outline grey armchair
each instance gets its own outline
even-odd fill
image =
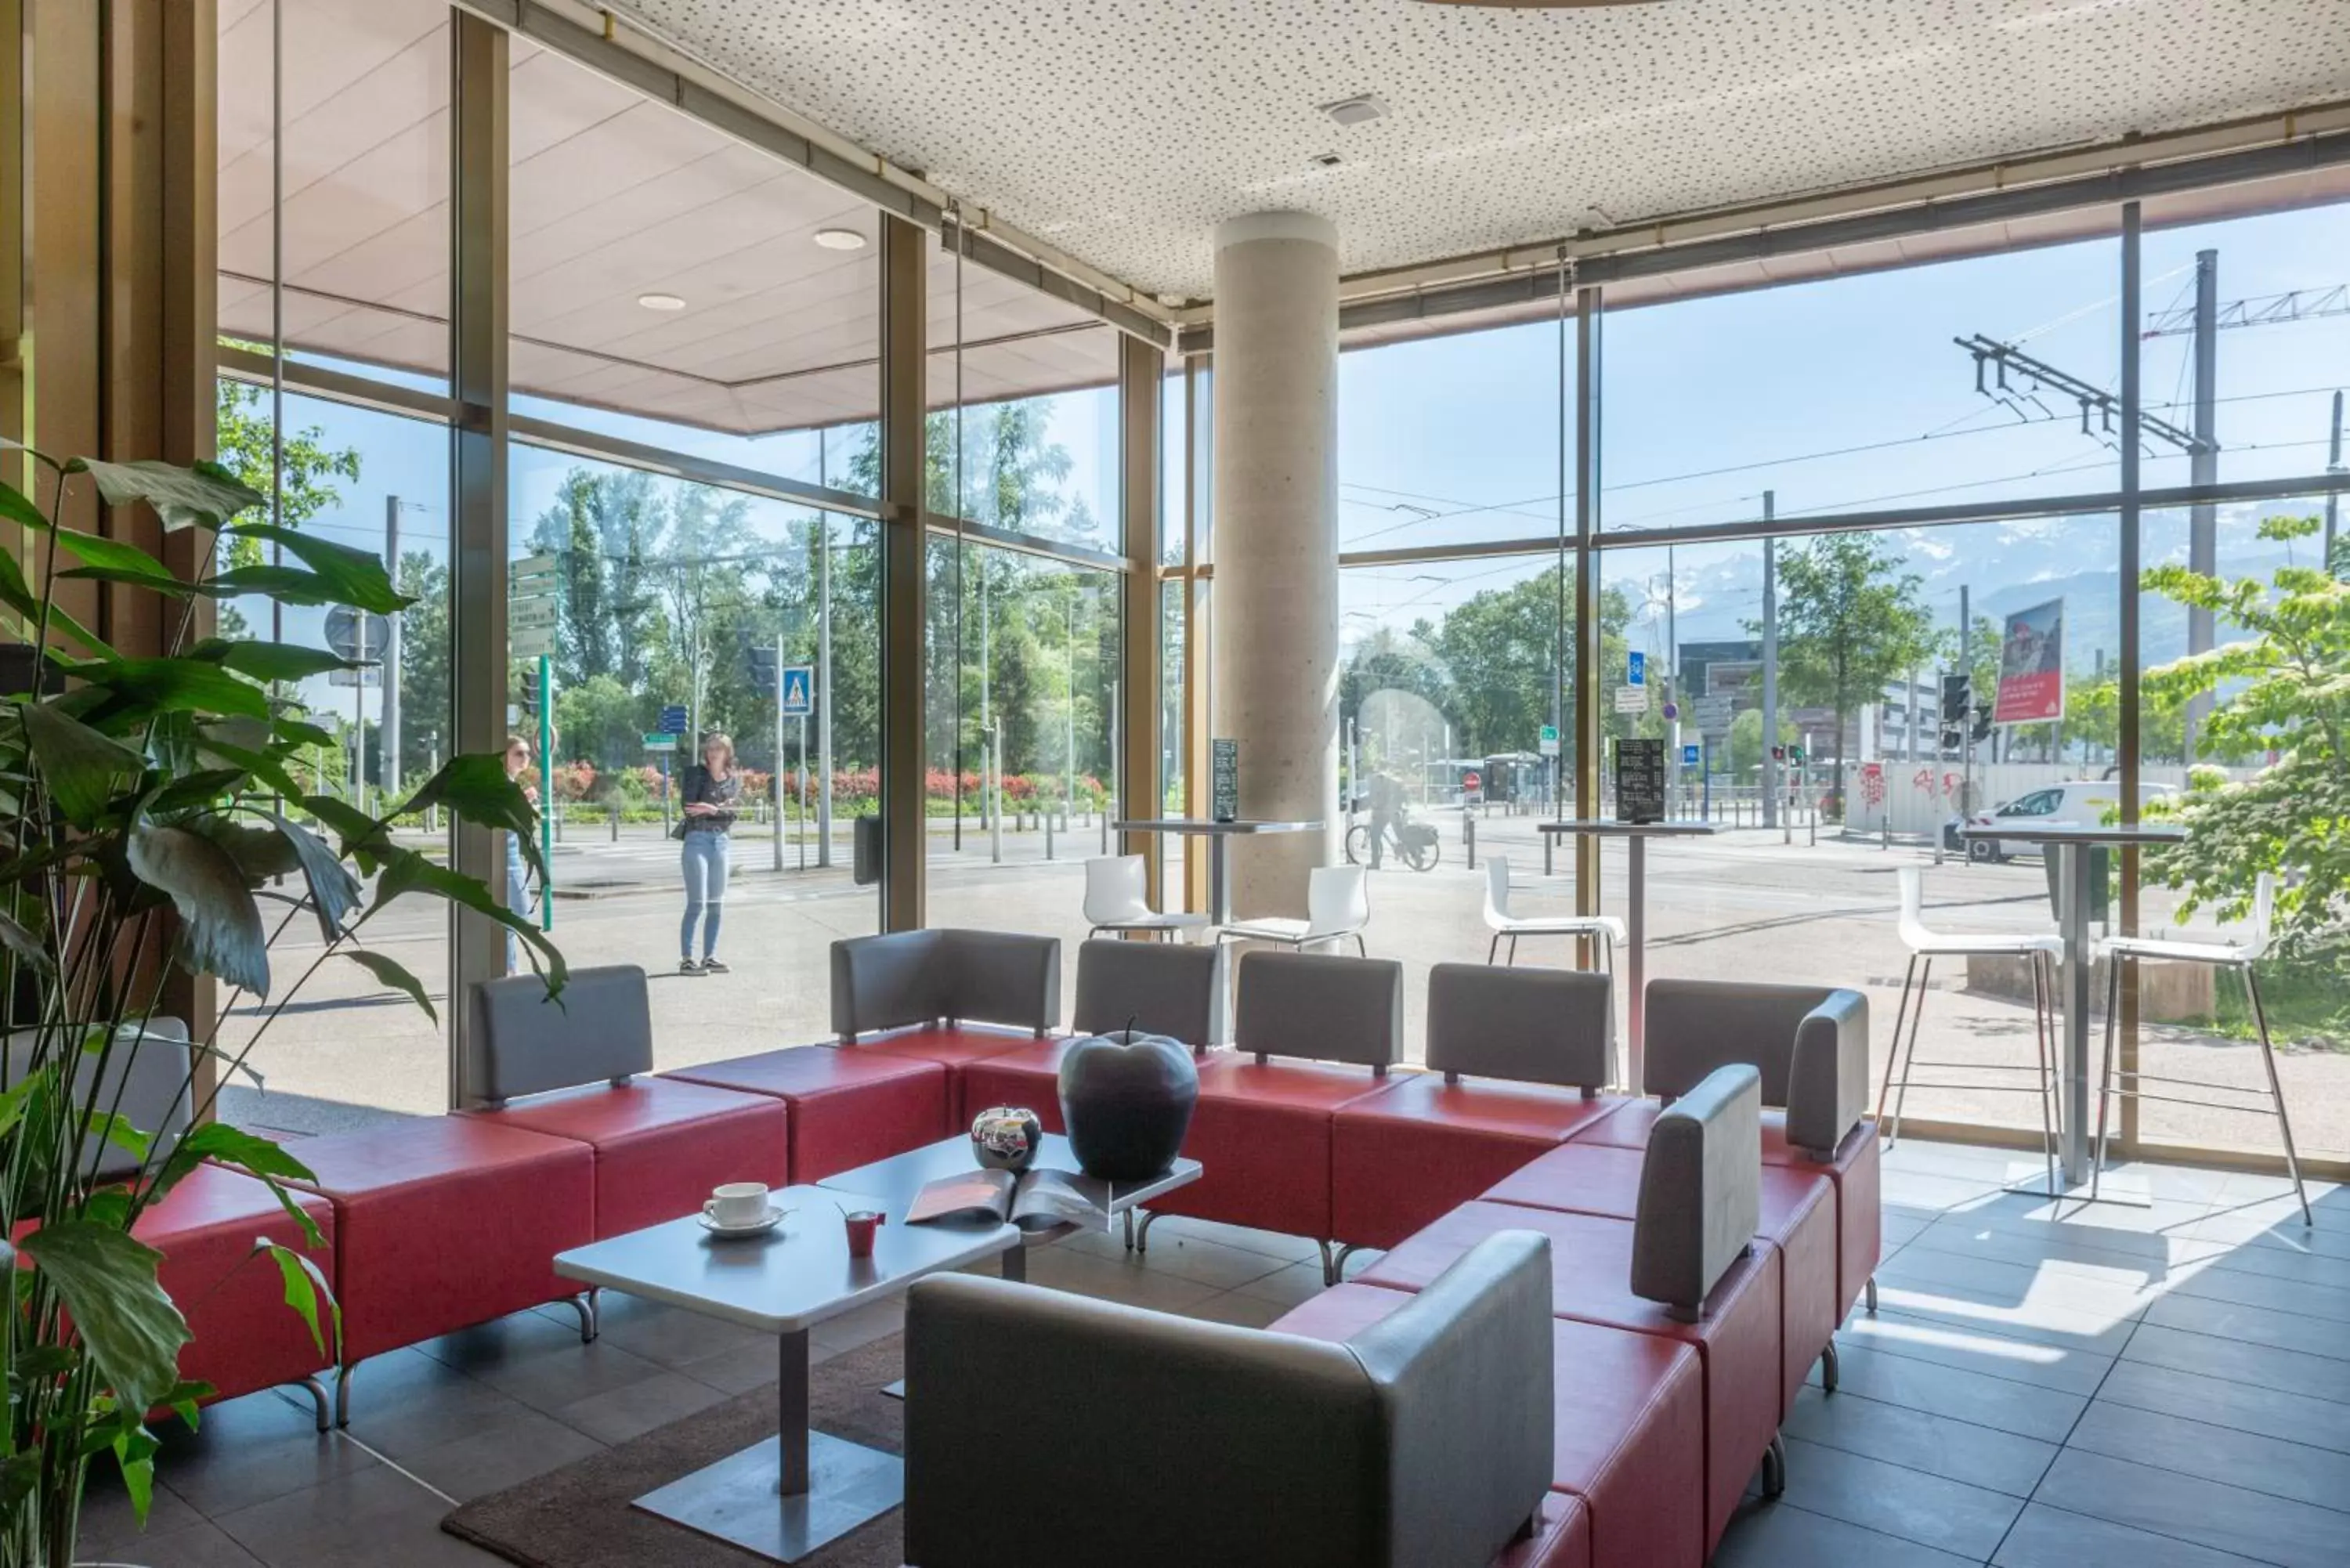
[[[1866,997],[1855,991],[1829,987],[1741,981],[1657,980],[1647,987],[1644,1091],[1668,1098],[1686,1094],[1718,1067],[1751,1064],[1760,1074],[1762,1104],[1785,1107],[1788,1143],[1824,1162],[1831,1159],[1865,1116],[1867,1093],[1869,1026]]]
[[[1544,1501],[1553,1466],[1553,1343],[1548,1240],[1516,1230],[1488,1238],[1396,1312],[1342,1344],[1220,1325],[971,1275],[935,1276],[913,1286],[908,1304],[905,1557],[914,1568],[997,1568],[1010,1557],[1028,1568],[1484,1568],[1507,1543],[1528,1533]]]
[[[831,947],[831,1023],[841,1043],[852,1044],[859,1033],[937,1023],[975,1022],[1027,1029],[1041,1036],[1060,1023],[1059,940],[1052,938],[980,930],[938,928],[836,940]]]
[[[1110,1033],[1128,1026],[1177,1040],[1199,1051],[1222,1043],[1225,1035],[1226,950],[1219,945],[1199,946],[1097,939],[1087,941],[1078,950],[1076,994],[1072,1024],[1079,1034]]]
[[[650,1002],[645,971],[632,964],[574,969],[559,999],[548,997],[546,986],[536,975],[509,976],[477,984],[471,996],[473,1017],[465,1091],[468,1100],[495,1106],[518,1098],[602,1081],[617,1085],[652,1071],[654,1065]]]

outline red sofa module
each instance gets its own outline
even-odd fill
[[[296,1192],[294,1198],[322,1232],[319,1247],[310,1249],[298,1226],[265,1182],[236,1171],[203,1163],[161,1200],[143,1210],[133,1228],[135,1238],[163,1253],[160,1282],[186,1319],[192,1338],[181,1355],[182,1376],[212,1384],[219,1399],[312,1378],[332,1366],[333,1327],[321,1303],[322,1351],[301,1317],[287,1303],[276,1262],[254,1252],[262,1239],[305,1252],[329,1282],[336,1277],[336,1215],[330,1201],[314,1193]]]
[[[418,1118],[305,1141],[298,1153],[315,1178],[303,1185],[332,1200],[336,1220],[337,1286],[344,1314],[346,1389],[349,1368],[369,1356],[579,1293],[580,1287],[554,1274],[554,1255],[594,1240],[594,1155],[585,1144],[467,1116]]]
[[[1833,1185],[1823,1175],[1781,1167],[1764,1167],[1760,1173],[1761,1219],[1757,1234],[1781,1253],[1782,1420],[1791,1408],[1813,1365],[1833,1351],[1833,1334],[1842,1316],[1836,1299],[1836,1231]],[[1637,1216],[1643,1154],[1628,1149],[1571,1144],[1546,1153],[1496,1184],[1483,1196],[1491,1201],[1600,1215],[1627,1220]]]
[[[949,1072],[947,1119],[957,1126],[966,1126],[982,1110],[1001,1102],[974,1096],[966,1089],[973,1069],[993,1060],[1052,1043],[1039,1040],[1034,1031],[1000,1029],[978,1025],[915,1026],[871,1035],[837,1048],[889,1054],[937,1063]]]
[[[850,1047],[814,1044],[677,1069],[663,1077],[782,1099],[789,1107],[790,1181],[803,1184],[934,1141],[951,1134],[948,1069],[935,1062]]]
[[[1332,1127],[1332,1237],[1351,1245],[1384,1248],[1394,1244],[1622,1105],[1618,1097],[1585,1098],[1577,1090],[1491,1081],[1448,1085],[1440,1073],[1417,1073],[1397,1076],[1383,1089],[1336,1110]]]
[[[617,1235],[696,1212],[715,1187],[729,1181],[755,1180],[779,1187],[789,1183],[789,1109],[785,1102],[767,1096],[659,1077],[644,1077],[619,1085],[596,1084],[455,1114],[582,1143],[593,1150],[595,1175],[594,1228],[597,1238]]]
[[[1553,1487],[1581,1499],[1587,1511],[1592,1568],[1700,1568],[1704,1548],[1704,1414],[1700,1358],[1691,1347],[1667,1337],[1561,1319],[1554,1319],[1555,1419]],[[1271,1326],[1277,1332],[1340,1342],[1388,1315],[1409,1293],[1344,1283],[1309,1300]]]
[[[1881,1153],[1875,1120],[1864,1118],[1846,1135],[1833,1161],[1820,1162],[1787,1141],[1784,1113],[1765,1110],[1762,1122],[1762,1159],[1765,1167],[1826,1176],[1835,1188],[1837,1249],[1835,1316],[1839,1323],[1848,1314],[1871,1280],[1882,1254]],[[1646,1148],[1648,1135],[1661,1106],[1656,1100],[1641,1100],[1572,1136],[1571,1142],[1637,1149]]]
[[[1200,1095],[1181,1152],[1202,1162],[1202,1179],[1154,1200],[1152,1210],[1326,1241],[1332,1237],[1332,1117],[1339,1109],[1379,1092],[1385,1082],[1360,1067],[1282,1060],[1265,1061],[1218,1052],[1200,1063]],[[1289,955],[1251,954],[1250,961]]]
[[[1780,1405],[1780,1258],[1774,1250],[1762,1246],[1733,1264],[1709,1293],[1705,1314],[1695,1322],[1680,1322],[1663,1306],[1630,1293],[1634,1224],[1610,1218],[1479,1200],[1463,1205],[1387,1253],[1360,1276],[1361,1283],[1407,1291],[1420,1290],[1476,1242],[1501,1231],[1532,1229],[1550,1237],[1555,1315],[1669,1338],[1691,1345],[1701,1358],[1706,1413],[1705,1549],[1709,1555],[1719,1542],[1752,1477],[1776,1437]]]
[[[969,1062],[961,1068],[959,1089],[963,1100],[956,1119],[965,1122],[990,1106],[1009,1106],[1033,1109],[1047,1132],[1066,1133],[1058,1101],[1058,1066],[1070,1041],[1067,1037],[1026,1041],[1009,1052]]]

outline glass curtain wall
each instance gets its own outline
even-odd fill
[[[438,0],[397,0],[364,7],[302,0],[263,0],[220,7],[218,312],[225,373],[216,386],[219,460],[271,501],[276,522],[381,555],[414,605],[397,617],[361,618],[250,597],[220,604],[220,635],[329,648],[369,666],[282,687],[334,741],[310,750],[306,784],[376,812],[420,784],[442,756],[450,730],[449,430],[437,398],[446,388],[449,8]],[[445,1105],[446,1039],[436,1022],[356,964],[325,966],[224,1087],[224,1113],[242,1125],[295,1133],[327,1130],[387,1112],[434,1113]],[[405,966],[445,1013],[449,989],[445,918],[440,905],[409,900],[370,923],[369,946]],[[279,359],[335,370],[378,405],[323,399],[283,386],[274,371]],[[316,921],[288,920],[271,944],[281,966],[307,967],[320,949]],[[222,1045],[234,1053],[257,1028],[266,1005],[242,1002],[223,1025]],[[223,566],[270,561],[256,542],[223,540]],[[395,830],[419,846],[441,843],[437,824],[411,818]]]

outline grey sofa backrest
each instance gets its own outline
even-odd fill
[[[1367,1065],[1381,1075],[1402,1056],[1402,968],[1393,961],[1261,950],[1244,954],[1238,962],[1234,1044],[1259,1058],[1282,1054]]]
[[[1762,1104],[1785,1107],[1790,1144],[1825,1158],[1834,1154],[1866,1113],[1869,1020],[1866,998],[1858,992],[1839,988],[1740,981],[1657,980],[1647,987],[1644,1090],[1668,1097],[1683,1094],[1720,1066],[1743,1062],[1759,1071]]]
[[[1225,950],[1222,945],[1092,940],[1078,949],[1076,994],[1072,1023],[1077,1034],[1102,1034],[1134,1027],[1146,1033],[1165,1035],[1200,1051],[1222,1042],[1224,1032]]]
[[[1635,1295],[1663,1303],[1678,1316],[1700,1316],[1716,1282],[1750,1249],[1760,1220],[1761,1101],[1759,1073],[1751,1064],[1719,1068],[1659,1114],[1651,1131],[1643,1164],[1637,1207],[1630,1287]]]
[[[831,1007],[833,1032],[845,1043],[862,1033],[949,1020],[1010,1025],[1042,1033],[1057,1025],[1060,1016],[1059,940],[1053,938],[981,930],[938,928],[836,940],[831,946]]]
[[[1612,980],[1605,974],[1575,971],[1445,962],[1432,967],[1429,980],[1427,1065],[1453,1081],[1464,1075],[1578,1087],[1589,1097],[1608,1082],[1612,1067]]]
[[[149,1137],[148,1160],[158,1164],[187,1132],[192,1120],[189,1085],[192,1049],[186,1024],[178,1019],[160,1016],[149,1020],[142,1037],[136,1024],[120,1027],[112,1048],[106,1054],[102,1080],[98,1053],[78,1053],[72,1094],[78,1103],[92,1105],[101,1112],[119,1104],[115,1114]],[[92,1177],[103,1179],[127,1178],[138,1172],[144,1163],[137,1155],[97,1132],[84,1137],[82,1151],[85,1168]],[[34,1031],[12,1032],[7,1044],[9,1082],[17,1082],[30,1064],[36,1043]]]
[[[1387,1318],[1344,1345],[1222,1325],[972,1275],[939,1275],[916,1283],[907,1303],[905,1561],[918,1568],[996,1568],[1005,1561],[1002,1521],[1015,1516],[1024,1568],[1193,1568],[1209,1563],[1299,1565],[1303,1568],[1483,1568],[1540,1508],[1552,1473],[1554,1421],[1549,1244],[1538,1232],[1510,1231],[1489,1238]],[[1051,1412],[1051,1429],[1005,1441],[1003,1390],[1017,1389],[1024,1407]]]
[[[534,975],[515,975],[475,986],[467,1096],[491,1104],[601,1081],[615,1082],[653,1071],[649,992],[644,970],[632,964],[573,969],[559,1000],[548,998],[544,982]]]

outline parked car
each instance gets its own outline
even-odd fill
[[[2054,826],[2098,826],[2117,809],[2122,798],[2118,780],[2073,780],[2032,791],[1972,817],[1953,816],[1944,825],[1945,847],[1963,850],[1970,861],[1981,863],[2004,862],[2019,853],[2030,853],[2012,844],[1966,838],[1965,828],[2044,823]],[[2142,783],[2138,787],[2141,814],[2149,803],[2177,795],[2175,785]]]

